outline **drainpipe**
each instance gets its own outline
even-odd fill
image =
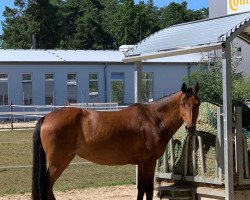
[[[191,67],[190,63],[187,64],[188,70],[188,85],[190,85],[190,77],[191,71]]]
[[[36,38],[34,33],[32,36],[32,45],[31,49],[36,49]]]
[[[107,92],[108,92],[107,89],[107,68],[108,64],[107,61],[104,65],[104,94],[105,102],[106,104],[108,102],[107,95],[108,97]]]

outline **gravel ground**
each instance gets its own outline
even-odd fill
[[[130,185],[126,186],[117,186],[98,188],[93,188],[81,190],[74,190],[63,192],[56,192],[55,195],[57,199],[58,200],[135,200],[136,198],[137,193],[136,186],[134,185]],[[30,194],[23,194],[21,195],[8,195],[0,197],[0,200],[29,200],[30,198]],[[156,191],[155,193],[155,198],[156,196]]]

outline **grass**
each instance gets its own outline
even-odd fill
[[[33,132],[32,130],[15,130],[11,131],[0,131],[0,143],[7,142],[17,143],[18,142],[24,142],[28,143],[29,141],[31,144],[32,140],[32,136]]]
[[[113,166],[115,167],[97,165],[93,164],[86,164],[84,165],[72,165],[67,168],[56,183],[55,190],[60,191],[70,190],[75,189],[80,189],[92,187],[100,187],[118,185],[122,185],[135,184],[135,167],[131,165],[121,166]],[[0,196],[6,194],[12,194],[31,193],[31,168],[22,168],[20,169],[1,169],[0,172],[1,181],[0,182]]]
[[[31,192],[31,174],[32,168],[3,168],[4,166],[31,165],[32,155],[32,131],[26,131],[17,130],[13,131],[0,131],[0,175],[1,179],[0,184],[0,196],[6,194],[17,194]],[[131,165],[110,167],[111,166],[104,166],[92,164],[85,164],[83,165],[70,165],[65,171],[56,183],[55,190],[60,191],[75,189],[79,189],[91,187],[100,187],[118,185],[135,184],[135,167]],[[84,161],[82,158],[76,157],[72,162]]]

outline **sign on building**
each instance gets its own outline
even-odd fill
[[[250,11],[250,0],[227,0],[227,14],[234,14],[243,12]]]

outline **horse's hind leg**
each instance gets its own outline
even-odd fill
[[[53,187],[56,181],[67,167],[75,156],[75,154],[71,154],[73,155],[68,156],[62,160],[52,161],[54,160],[49,160],[49,164],[47,174],[48,191],[48,195],[47,200],[55,200],[55,198],[53,192]],[[61,154],[61,158],[63,157]]]
[[[146,193],[146,199],[148,200],[152,200],[153,198],[154,181],[154,177],[156,162],[156,160],[150,160],[150,161],[143,163],[139,164],[138,167],[138,191],[137,200],[143,200],[144,193]]]

